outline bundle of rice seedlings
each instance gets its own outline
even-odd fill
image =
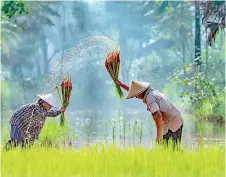
[[[114,51],[109,53],[106,58],[105,62],[105,66],[111,77],[114,81],[117,80],[118,80],[119,73],[120,67],[120,51],[118,50],[119,51]],[[116,92],[120,98],[123,98],[123,93],[120,87],[116,83],[115,88],[116,86]]]
[[[63,79],[60,85],[61,87],[61,91],[62,95],[61,97],[60,92],[58,86],[56,86],[57,92],[59,97],[62,104],[65,108],[67,107],[70,101],[70,99],[72,88],[72,81],[70,76],[68,76],[64,78]],[[62,113],[60,119],[60,124],[63,125],[64,125],[65,120],[65,116],[64,113]]]

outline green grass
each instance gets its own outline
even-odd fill
[[[22,150],[18,148],[7,152],[2,151],[2,177],[53,177],[88,177],[92,176],[101,177],[113,176],[122,177],[182,177],[223,177],[225,174],[225,151],[218,148],[210,149],[201,148],[195,151],[185,149],[181,152],[173,151],[169,149],[147,149],[143,147],[135,148],[129,148],[125,149],[114,146],[102,146],[94,145],[90,147],[85,147],[80,150],[57,148],[45,148],[35,147],[26,150]]]

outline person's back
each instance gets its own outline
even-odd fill
[[[35,106],[31,106],[34,104],[28,104],[24,105],[15,110],[13,114],[12,113],[12,117],[10,121],[10,122],[12,125],[16,125],[20,124],[20,123],[25,121],[27,117],[30,117],[32,113],[33,108],[34,109],[33,107]]]
[[[128,95],[127,95],[126,99],[130,99],[135,97],[139,99],[142,99],[143,101],[147,106],[147,110],[150,111],[155,122],[156,128],[156,140],[157,142],[161,142],[163,140],[167,142],[167,145],[170,138],[173,140],[174,145],[181,141],[182,132],[183,126],[183,119],[180,113],[180,112],[171,102],[166,96],[157,90],[151,87],[151,84],[147,82],[132,81],[132,83],[130,87],[129,87],[118,80],[116,80],[113,82],[128,91]]]
[[[175,108],[176,111],[177,109],[167,97],[158,90],[154,89],[152,89],[149,93],[147,97],[147,99],[152,100],[154,100],[157,104],[158,102],[158,105],[161,111],[164,112],[166,112],[170,109],[168,108],[173,108],[171,107]],[[179,110],[178,111],[179,113]]]
[[[62,106],[60,110],[51,110],[55,102],[54,103],[54,98],[52,94],[45,94],[41,95],[38,95],[39,99],[36,103],[27,104],[22,106],[15,111],[12,115],[12,117],[10,121],[11,126],[10,139],[7,143],[4,149],[8,149],[12,147],[12,146],[16,147],[18,145],[22,145],[22,147],[27,144],[32,145],[36,139],[38,139],[40,133],[44,125],[47,116],[48,117],[55,117],[65,111],[66,107]]]
[[[162,114],[163,119],[164,123],[163,133],[166,134],[168,131],[168,129],[172,130],[173,132],[179,129],[183,124],[183,119],[180,113],[180,112],[172,103],[166,96],[159,91],[155,89],[151,89],[147,95],[146,99],[147,103],[148,109],[152,114],[156,112],[156,111],[160,111]]]

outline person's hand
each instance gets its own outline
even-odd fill
[[[65,112],[66,108],[67,107],[62,106],[60,110],[61,112]]]
[[[114,80],[114,83],[120,86],[122,85],[121,81],[117,80]]]
[[[156,141],[158,144],[162,144],[163,142],[163,136],[159,135],[157,135],[156,140]]]

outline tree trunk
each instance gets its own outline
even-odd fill
[[[209,43],[208,45],[208,39],[207,28],[205,28],[206,38],[206,45],[205,43],[206,51],[206,73],[205,71],[206,75],[207,77],[208,71],[208,47]]]
[[[185,61],[186,59],[185,52],[185,42],[183,38],[182,39],[182,51],[183,63],[184,77],[185,79],[186,75],[186,68],[185,63],[186,65]]]
[[[186,60],[185,45],[186,45],[185,43],[187,39],[186,37],[187,31],[184,26],[184,22],[182,19],[181,24],[180,30],[180,34],[182,41],[182,56],[183,64],[184,78],[185,80],[186,74],[186,68],[185,64],[186,66],[186,61],[184,60]],[[181,16],[183,16],[184,12],[184,7],[182,7],[181,12]]]
[[[201,33],[200,35],[201,27],[200,23],[201,17],[199,4],[195,1],[195,63],[197,67],[198,65],[198,68],[201,67]]]
[[[195,74],[196,74],[200,71],[201,67],[201,35],[200,33],[201,29],[200,22],[201,18],[200,9],[199,5],[197,1],[195,1],[195,54],[194,58],[195,68]],[[197,93],[198,91],[197,86],[199,82],[199,80],[197,76],[196,77],[195,92]]]

